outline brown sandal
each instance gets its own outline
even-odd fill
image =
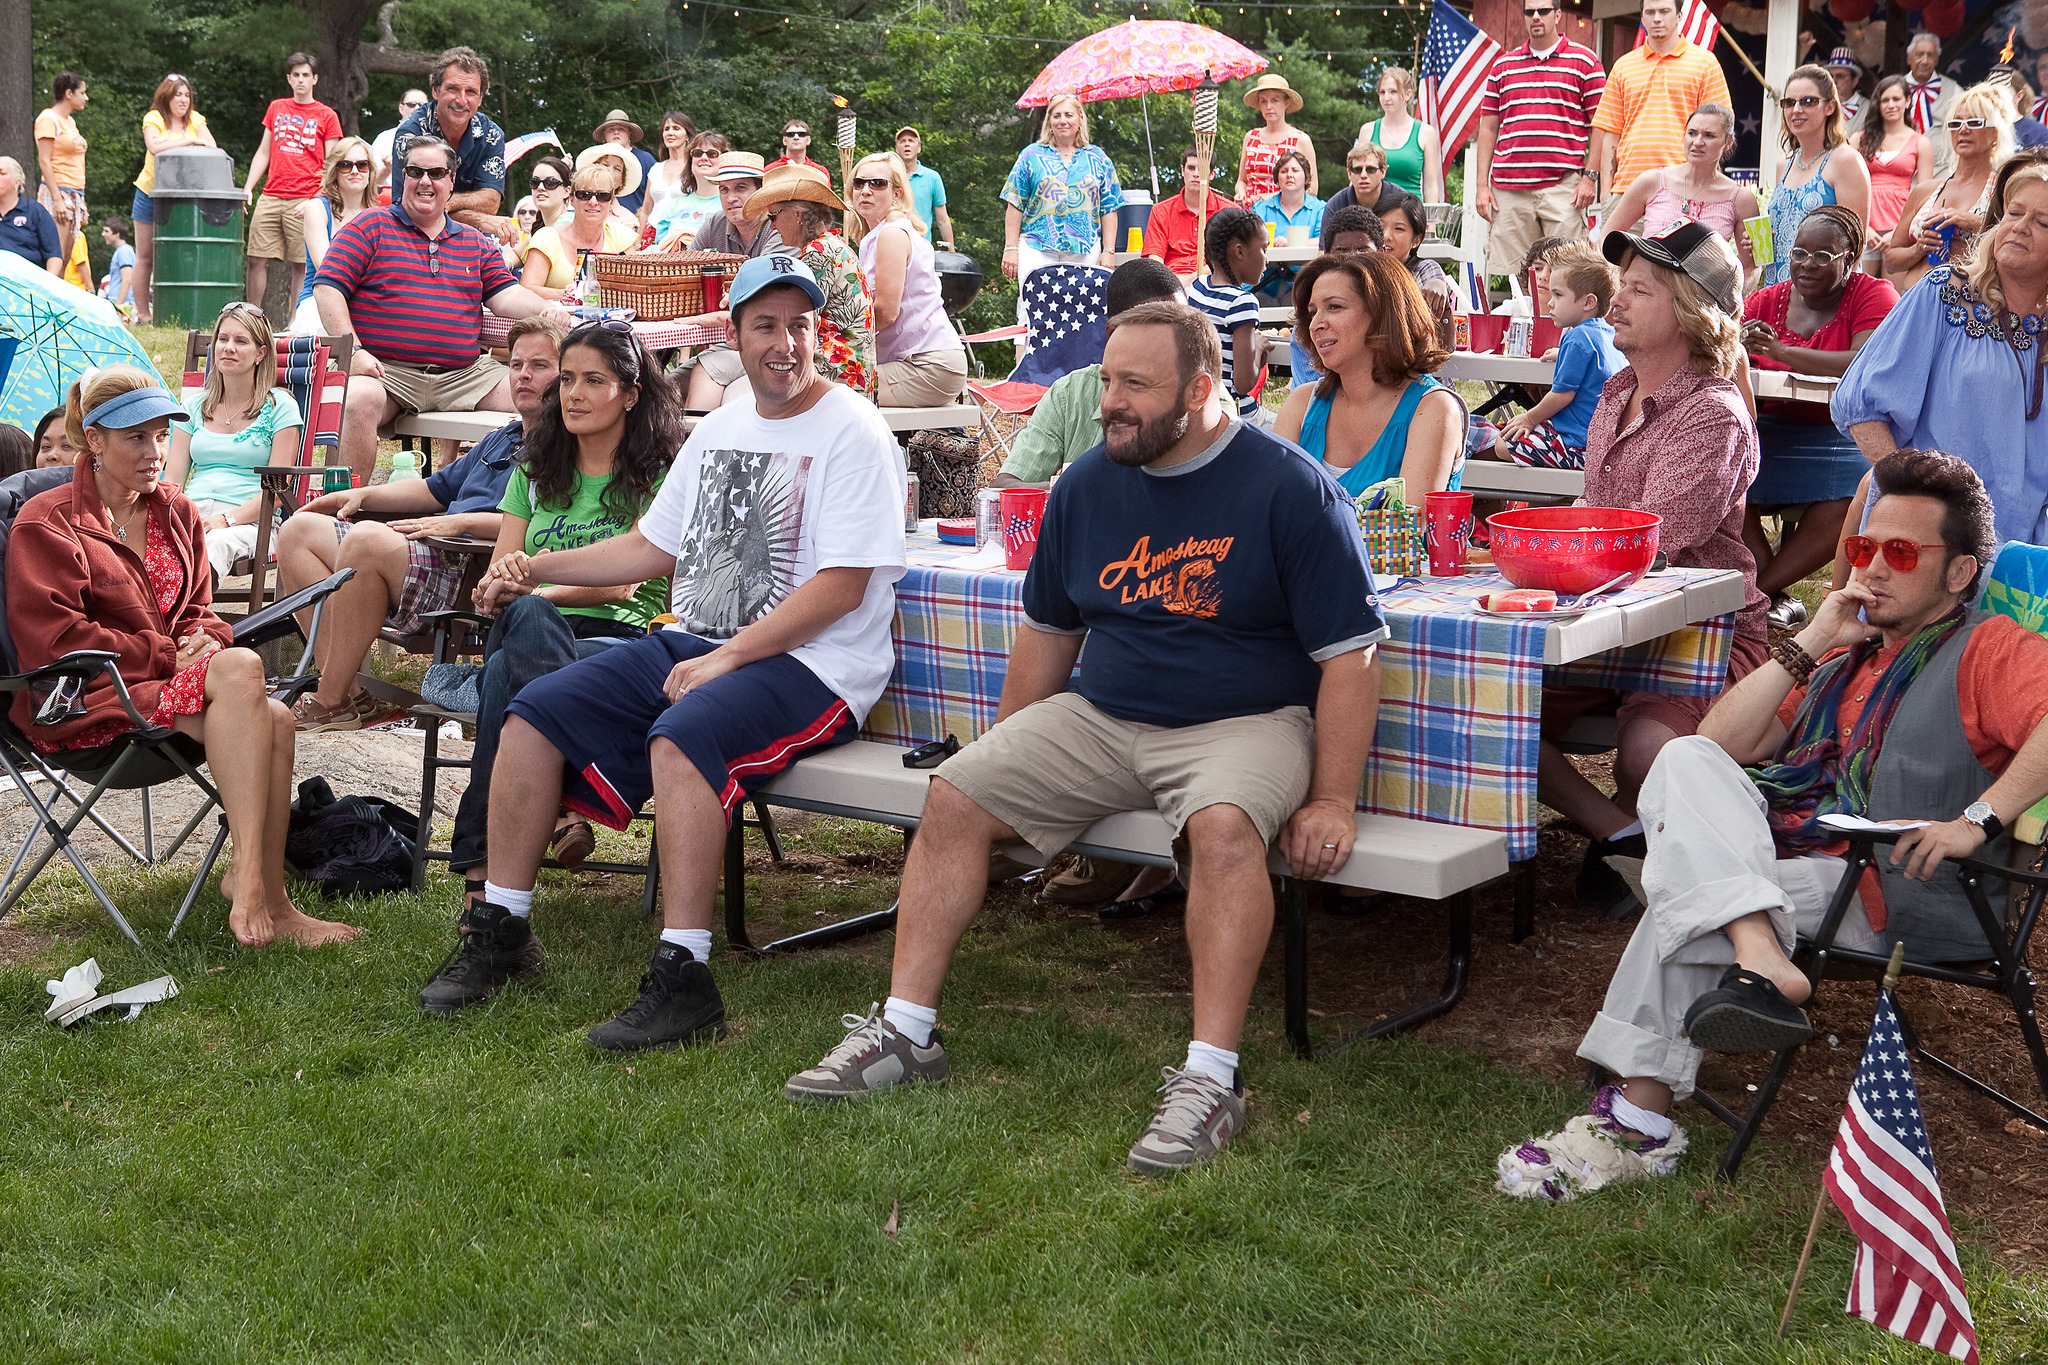
[[[321,703],[314,694],[308,693],[292,707],[295,729],[300,733],[316,733],[360,730],[363,726],[363,718],[358,708],[358,694],[353,694],[332,708]]]
[[[594,832],[589,822],[580,818],[572,820],[555,831],[549,842],[549,853],[561,867],[573,871],[579,869],[595,850]]]

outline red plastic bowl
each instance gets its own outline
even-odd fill
[[[1500,512],[1488,517],[1494,564],[1515,587],[1554,591],[1562,595],[1584,593],[1625,573],[1631,584],[1649,569],[1657,554],[1661,516],[1627,509],[1583,507],[1549,507]]]
[[[1510,318],[1485,314],[1474,314],[1469,317],[1470,342],[1472,353],[1498,353],[1503,346]]]

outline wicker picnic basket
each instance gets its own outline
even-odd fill
[[[641,321],[667,321],[705,313],[702,272],[705,265],[723,265],[728,281],[745,259],[737,254],[697,251],[593,255],[593,268],[600,287],[600,303],[605,308],[631,308]]]

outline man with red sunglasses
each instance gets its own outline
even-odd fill
[[[1936,875],[1944,859],[1979,853],[2002,862],[2009,853],[2004,827],[2048,792],[2048,641],[2008,617],[1969,609],[1994,547],[1991,500],[1966,462],[1938,452],[1901,450],[1874,466],[1878,502],[1848,549],[1855,567],[1846,586],[1829,595],[1808,626],[1719,699],[1693,736],[1671,740],[1657,758],[1639,800],[1649,848],[1640,871],[1647,907],[1578,1053],[1621,1080],[1600,1090],[1588,1114],[1500,1156],[1497,1168],[1504,1193],[1557,1200],[1610,1183],[1669,1173],[1686,1144],[1668,1110],[1691,1091],[1703,1051],[1776,1051],[1803,1043],[1813,1031],[1801,1006],[1813,987],[1789,956],[1799,933],[1815,933],[1844,874],[1846,843],[1827,817],[1915,823],[1865,878],[1834,939],[1840,947],[1883,955],[1901,940],[1914,962],[1978,961],[1993,955],[1957,879]]]

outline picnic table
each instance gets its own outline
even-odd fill
[[[1643,580],[1576,619],[1549,621],[1517,620],[1478,613],[1474,601],[1505,582],[1492,571],[1453,579],[1406,579],[1381,595],[1392,638],[1381,647],[1382,699],[1360,807],[1364,811],[1500,830],[1508,837],[1510,859],[1526,863],[1536,851],[1536,778],[1542,686],[1548,681],[1695,695],[1717,692],[1724,680],[1734,620],[1746,597],[1742,575],[1728,571],[1671,569]],[[909,540],[909,570],[896,587],[896,670],[863,731],[867,738],[908,746],[952,734],[966,742],[993,725],[1014,632],[1020,627],[1023,573],[1002,569],[1000,551],[943,544],[929,520]]]
[[[655,322],[635,320],[631,325],[635,333],[651,351],[708,345],[724,340],[725,330],[722,326],[691,325],[682,320]],[[481,345],[488,350],[505,347],[512,321],[487,311],[483,315],[480,337]]]
[[[1555,363],[1535,358],[1457,351],[1434,374],[1441,380],[1463,379],[1503,384],[1521,384],[1544,391],[1551,387]],[[1834,377],[1809,375],[1787,371],[1750,369],[1751,388],[1759,399],[1777,399],[1829,403],[1840,380]]]

